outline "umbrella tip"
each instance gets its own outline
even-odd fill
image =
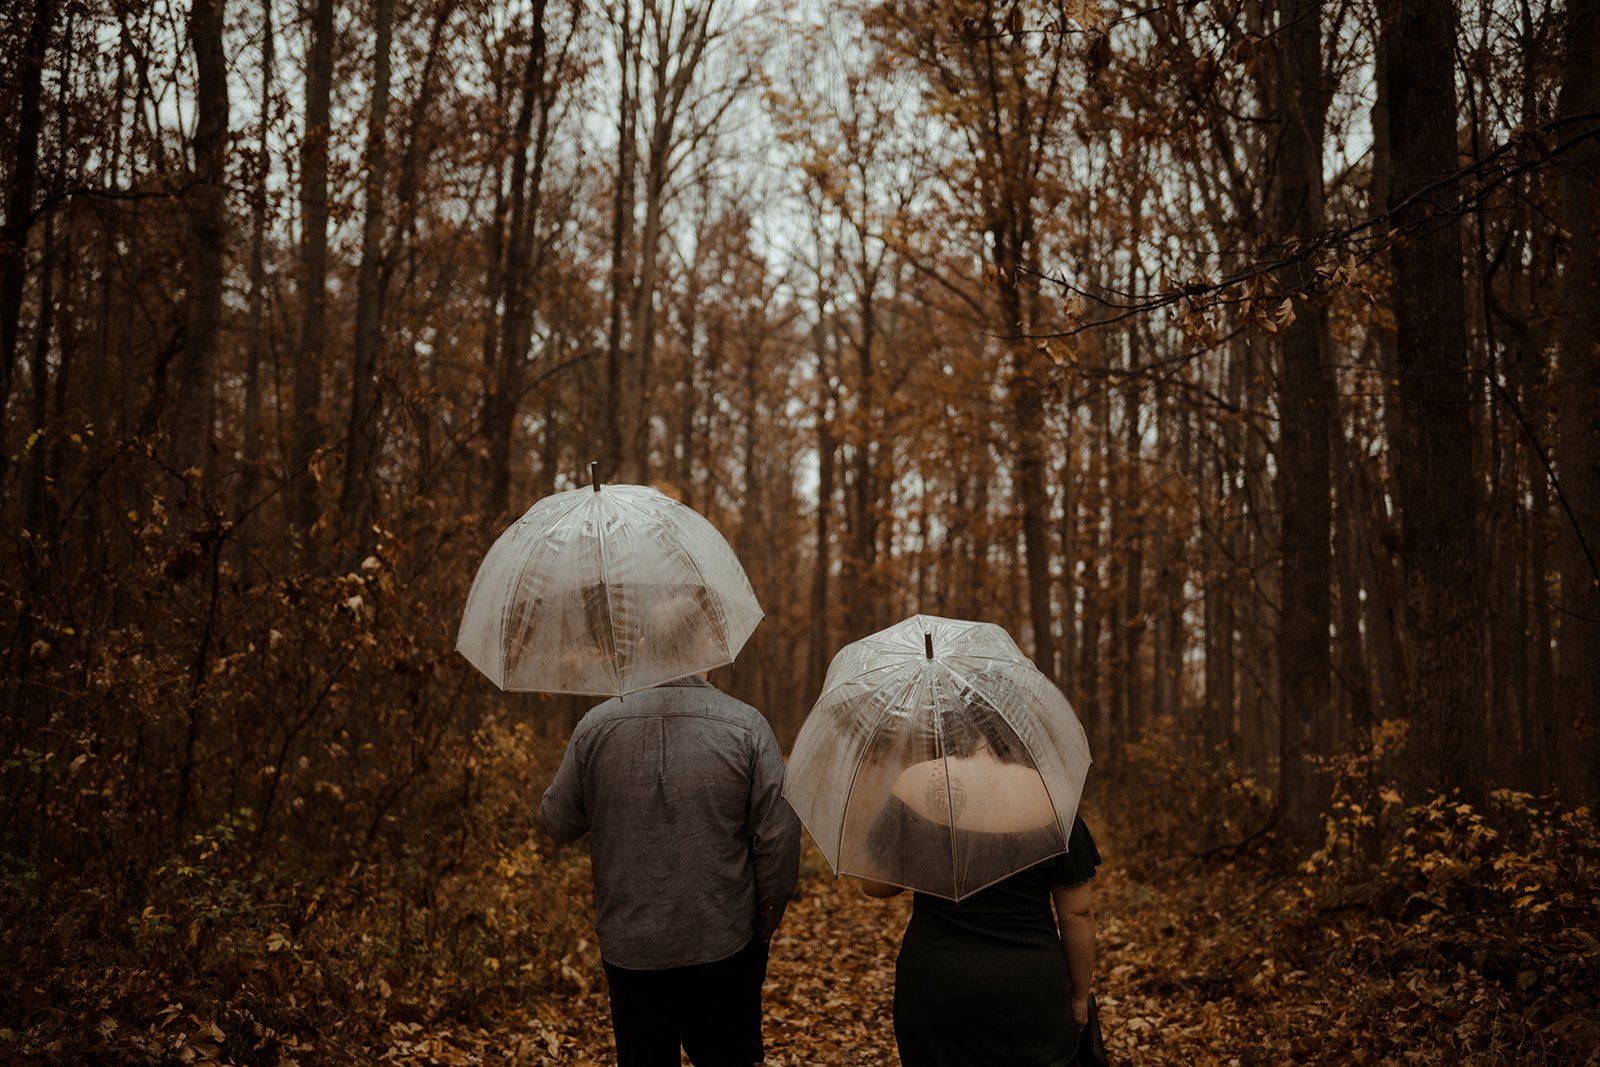
[[[589,465],[589,471],[593,492],[599,493],[601,486],[597,476],[597,471],[598,461],[592,461]]]
[[[927,659],[931,660],[933,657],[933,639],[931,633],[924,632],[925,648],[925,654]]]

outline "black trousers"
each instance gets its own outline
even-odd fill
[[[630,970],[605,963],[619,1067],[680,1067],[680,1046],[696,1067],[750,1067],[763,1061],[764,1051],[761,1029],[761,989],[767,967],[768,945],[759,939],[754,939],[731,957],[710,963],[657,970]]]

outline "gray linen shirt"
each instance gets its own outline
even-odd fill
[[[757,711],[694,676],[597,705],[576,726],[557,774],[542,800],[539,815],[551,835],[564,844],[589,833],[600,949],[605,960],[621,968],[651,970],[711,962],[731,956],[755,936],[769,939],[796,887],[800,823],[782,793],[784,764],[771,728]]]

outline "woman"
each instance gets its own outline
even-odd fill
[[[1076,1062],[1077,1029],[1087,1018],[1094,949],[1092,882],[1100,857],[1087,827],[1075,818],[1065,852],[999,880],[957,902],[917,891],[897,962],[894,1013],[895,1034],[903,1067],[1066,1067]],[[999,715],[969,699],[965,716],[941,723],[942,758],[914,765],[898,777],[890,800],[875,823],[868,846],[885,881],[862,879],[866,894],[884,899],[904,891],[892,881],[918,881],[913,866],[937,861],[964,870],[1016,870],[1007,856],[1040,854],[1059,842],[1055,814],[1042,782]]]

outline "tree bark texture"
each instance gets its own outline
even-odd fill
[[[1326,303],[1316,289],[1315,269],[1310,259],[1299,259],[1277,271],[1278,284],[1290,297],[1296,315],[1279,333],[1277,494],[1281,515],[1281,609],[1278,632],[1280,710],[1279,783],[1280,825],[1286,838],[1302,848],[1315,842],[1320,828],[1320,803],[1307,760],[1329,748],[1318,726],[1328,717],[1331,698],[1331,645],[1330,448],[1332,386],[1328,355],[1329,341]],[[1323,144],[1327,98],[1322,85],[1322,5],[1320,0],[1285,0],[1277,5],[1278,36],[1273,80],[1278,136],[1270,209],[1278,255],[1293,260],[1299,241],[1316,237],[1324,227]]]
[[[602,477],[614,480],[619,477],[625,448],[621,407],[629,384],[625,353],[628,308],[634,287],[632,261],[634,240],[639,91],[639,49],[631,7],[623,4],[618,32],[618,63],[620,90],[616,128],[618,137],[613,191],[610,260],[610,283],[606,370],[607,398],[600,444],[603,450]]]
[[[194,183],[188,194],[188,281],[185,340],[174,425],[174,457],[180,470],[198,466],[204,472],[211,466],[209,442],[214,418],[216,378],[228,231],[225,194],[229,101],[223,35],[225,17],[224,0],[194,0],[189,15],[189,34],[197,69],[196,93],[197,121],[193,143]]]
[[[1485,637],[1472,453],[1473,437],[1461,242],[1453,184],[1439,184],[1456,169],[1455,12],[1450,0],[1411,0],[1383,4],[1380,60],[1387,68],[1389,152],[1393,168],[1389,205],[1399,236],[1392,251],[1401,439],[1393,442],[1407,571],[1405,596],[1412,653],[1405,692],[1409,727],[1406,760],[1411,799],[1459,788],[1470,801],[1485,796]]]
[[[28,271],[28,256],[42,120],[42,74],[56,11],[54,0],[35,0],[24,52],[16,61],[19,86],[4,230],[0,235],[0,421],[0,471],[0,488],[3,488],[10,449],[4,445],[20,341],[22,298]]]
[[[675,5],[664,10],[647,6],[656,41],[651,61],[650,127],[644,174],[644,219],[640,239],[627,344],[621,348],[618,370],[617,421],[618,468],[626,480],[646,482],[650,466],[650,393],[656,335],[656,305],[660,268],[659,259],[664,223],[665,202],[676,162],[674,158],[683,141],[685,104],[712,36],[710,23],[715,0],[705,0],[681,7],[682,25],[675,34],[672,22],[680,12]]]
[[[258,101],[259,117],[251,194],[251,234],[248,271],[247,345],[241,455],[243,468],[235,500],[235,511],[241,515],[254,504],[261,474],[261,378],[265,341],[265,249],[267,224],[271,95],[275,57],[275,36],[271,0],[262,0],[262,67]]]
[[[320,516],[318,456],[322,447],[321,403],[326,340],[326,318],[329,208],[328,181],[331,88],[334,62],[334,0],[313,0],[303,135],[300,153],[301,184],[300,199],[302,230],[299,267],[301,310],[300,333],[293,360],[292,436],[290,449],[288,506],[290,524],[306,539]]]
[[[502,277],[504,310],[499,326],[498,358],[484,403],[483,418],[488,458],[488,509],[491,516],[502,517],[510,505],[512,438],[524,387],[523,373],[531,344],[533,313],[534,244],[542,205],[542,179],[548,141],[547,40],[543,26],[544,2],[539,2],[530,16],[532,36],[521,85],[519,110],[513,138],[509,224],[504,237],[505,263]]]
[[[1564,720],[1568,763],[1564,775],[1570,794],[1592,801],[1600,797],[1600,616],[1600,140],[1596,139],[1600,106],[1600,4],[1570,2],[1559,115],[1575,124],[1562,132],[1563,141],[1587,134],[1588,138],[1572,150],[1562,170],[1560,184],[1563,227],[1570,234],[1558,331],[1561,355],[1558,382],[1558,476],[1570,512],[1558,543],[1561,590],[1557,705]]]
[[[361,555],[374,541],[372,526],[377,510],[376,462],[380,444],[379,438],[381,353],[384,339],[383,318],[385,299],[382,265],[387,224],[386,206],[389,169],[388,128],[394,0],[374,0],[374,72],[368,120],[365,166],[365,205],[361,256],[358,272],[353,353],[352,382],[343,486],[341,493],[341,529],[347,537],[354,537]]]

